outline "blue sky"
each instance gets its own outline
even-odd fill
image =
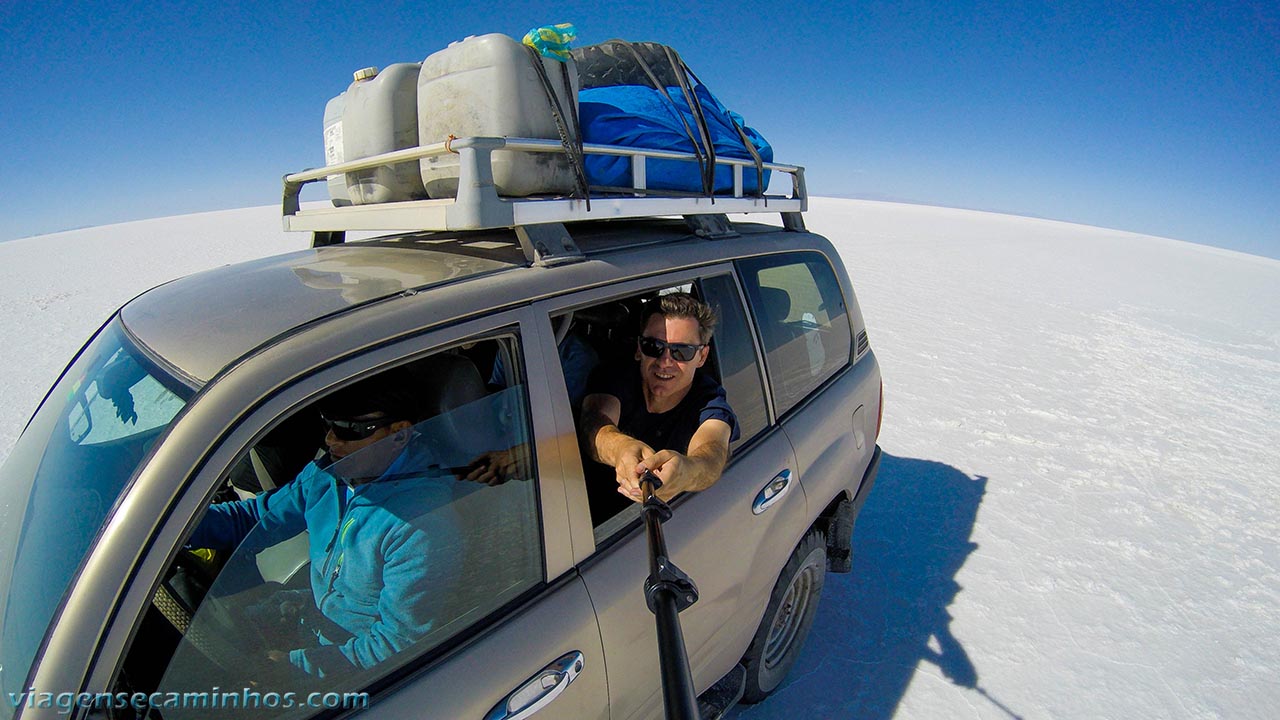
[[[499,31],[517,37],[536,24],[574,22],[582,45],[615,37],[671,43],[720,98],[769,139],[781,161],[805,165],[812,194],[904,201],[1030,215],[1149,233],[1280,258],[1280,5],[1274,2],[936,2],[856,3],[821,2],[647,3],[634,6],[592,2],[450,3],[200,3],[38,2],[0,1],[1,125],[8,146],[0,156],[0,239],[155,216],[276,203],[283,173],[322,164],[321,124],[325,102],[345,89],[355,68],[417,60],[464,36]]]

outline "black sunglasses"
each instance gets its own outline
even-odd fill
[[[640,351],[646,356],[657,359],[662,357],[665,350],[670,350],[673,359],[680,362],[691,362],[696,356],[698,351],[707,345],[704,344],[670,343],[663,340],[646,336],[642,336],[639,341]]]
[[[343,441],[357,441],[366,439],[374,434],[379,428],[387,426],[395,422],[389,418],[379,418],[371,420],[357,421],[335,420],[322,416],[322,419],[329,430],[333,432],[336,438]]]

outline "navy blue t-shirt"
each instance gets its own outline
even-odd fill
[[[606,394],[619,398],[621,409],[618,427],[620,431],[645,443],[656,450],[670,449],[685,454],[692,436],[704,420],[715,418],[728,423],[731,428],[731,441],[740,435],[736,417],[727,402],[725,391],[713,378],[699,370],[687,395],[676,407],[665,413],[649,413],[645,405],[638,364],[600,365],[592,373],[587,384],[587,394]],[[586,468],[588,497],[594,525],[598,525],[633,503],[618,492],[613,468],[600,463],[588,463]]]
[[[614,396],[620,401],[621,411],[618,426],[620,431],[645,443],[656,450],[668,449],[687,454],[690,440],[700,425],[708,419],[720,419],[731,427],[731,441],[740,437],[736,417],[728,403],[723,387],[709,375],[698,370],[688,393],[676,407],[664,413],[650,413],[645,404],[640,373],[636,364],[630,364],[625,366],[597,367],[588,381],[587,394],[600,393]]]

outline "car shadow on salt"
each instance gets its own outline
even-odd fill
[[[828,574],[822,600],[810,635],[790,676],[768,700],[756,706],[740,706],[726,717],[754,720],[769,718],[892,718],[915,672],[929,672],[981,694],[1007,717],[1019,717],[981,687],[978,670],[951,631],[948,608],[962,589],[954,577],[977,545],[970,540],[977,512],[986,491],[987,477],[972,477],[944,463],[883,454],[877,481],[854,529],[852,573],[841,575]]]

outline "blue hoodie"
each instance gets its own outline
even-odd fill
[[[368,668],[415,644],[432,630],[456,580],[457,554],[452,545],[460,536],[459,521],[451,506],[456,494],[469,489],[430,465],[430,452],[417,437],[376,481],[354,487],[348,499],[348,486],[316,463],[309,464],[292,482],[255,498],[213,505],[189,541],[195,547],[231,548],[254,535],[237,553],[254,552],[309,530],[310,580],[314,604],[329,622],[318,634],[319,647],[290,650],[290,663],[319,678],[358,668]]]

